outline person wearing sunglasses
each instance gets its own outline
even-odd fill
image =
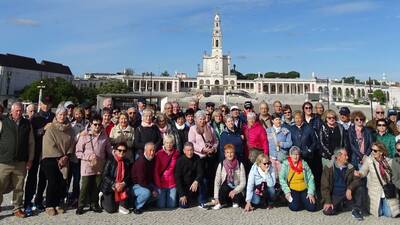
[[[282,109],[283,113],[282,120],[283,126],[289,129],[289,127],[295,124],[294,118],[293,116],[292,109],[290,105],[286,104],[287,105],[284,105]]]
[[[389,132],[388,131],[388,124],[386,120],[384,119],[378,119],[376,122],[376,127],[375,140],[384,144],[388,152],[388,156],[389,158],[393,158],[395,153],[396,153],[395,146],[396,141],[395,140],[395,136]]]
[[[334,151],[334,155],[335,159],[328,165],[324,167],[321,182],[321,195],[323,203],[323,214],[328,216],[337,214],[338,212],[343,211],[352,210],[352,217],[360,221],[363,220],[363,215],[362,210],[365,203],[365,198],[366,192],[365,188],[361,183],[361,178],[354,176],[355,167],[347,161],[349,157],[346,148],[339,148]]]
[[[270,209],[272,207],[276,197],[275,191],[276,177],[274,169],[271,165],[271,161],[270,161],[268,156],[264,155],[259,155],[251,168],[248,178],[247,186],[245,212],[253,211],[254,207],[261,208],[266,207]]]
[[[279,174],[279,181],[286,198],[289,204],[289,209],[292,211],[300,211],[304,209],[308,211],[313,212],[317,210],[316,204],[315,193],[315,186],[314,177],[310,168],[307,163],[301,159],[301,152],[300,148],[296,146],[292,146],[289,151],[289,155],[288,159],[283,162],[281,170]]]
[[[365,159],[363,164],[360,170],[353,172],[355,176],[363,177],[367,177],[367,185],[369,200],[369,213],[376,217],[382,216],[389,217],[393,218],[400,214],[398,195],[397,193],[393,196],[388,196],[383,187],[388,184],[392,183],[393,172],[392,163],[392,159],[387,158],[388,152],[384,144],[375,141],[372,145],[372,152],[370,156]]]
[[[369,156],[371,152],[371,145],[373,141],[373,137],[372,133],[369,129],[365,127],[365,123],[366,117],[363,112],[359,111],[355,111],[351,113],[351,120],[352,124],[348,130],[348,136],[349,144],[348,148],[350,155],[352,165],[358,170],[360,168],[363,161],[364,157]]]
[[[118,211],[121,214],[129,214],[127,189],[130,185],[129,160],[125,158],[128,150],[128,146],[125,142],[121,142],[115,144],[112,155],[107,161],[104,167],[102,179],[100,187],[99,200],[99,204],[106,212],[110,213],[114,213]]]
[[[322,116],[318,114],[314,114],[313,111],[313,106],[311,102],[306,102],[302,105],[302,109],[304,117],[304,121],[313,128],[316,132],[318,134],[323,123]]]
[[[76,211],[77,216],[83,214],[85,205],[89,203],[91,211],[98,213],[102,211],[98,203],[99,186],[102,179],[103,168],[106,161],[106,156],[111,154],[112,148],[107,135],[104,131],[102,123],[102,119],[100,115],[93,115],[90,127],[90,131],[85,135],[80,136],[76,145],[76,156],[80,161],[80,173],[82,182],[79,197],[78,207]]]
[[[367,127],[373,131],[376,131],[376,123],[378,119],[385,119],[385,112],[382,106],[378,105],[377,105],[375,109],[373,119],[369,120],[366,125]]]
[[[345,130],[342,125],[337,122],[337,115],[335,111],[331,110],[326,110],[322,117],[323,123],[319,132],[319,138],[321,147],[321,151],[322,161],[323,166],[328,165],[329,161],[333,160],[333,153],[335,149],[339,148],[346,147],[347,139],[347,134]]]

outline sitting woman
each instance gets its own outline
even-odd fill
[[[129,160],[125,158],[126,153],[128,148],[126,143],[123,142],[116,144],[113,150],[113,154],[114,158],[112,158],[107,161],[103,171],[103,175],[102,182],[100,188],[102,197],[100,199],[101,205],[105,211],[109,213],[113,213],[117,211],[122,214],[128,214],[129,210],[127,206],[127,200],[128,196],[126,191],[130,180],[129,175]]]
[[[232,207],[236,208],[243,204],[244,198],[243,192],[246,184],[246,175],[244,165],[236,159],[235,154],[235,148],[233,144],[228,144],[224,146],[225,157],[224,161],[219,164],[217,168],[215,179],[214,188],[214,193],[215,205],[212,209],[221,209],[224,204],[233,203]]]
[[[301,152],[300,148],[296,146],[292,146],[289,151],[289,155],[288,159],[283,162],[281,170],[279,174],[279,181],[281,185],[286,198],[289,203],[289,209],[293,211],[300,211],[304,209],[311,212],[316,211],[315,189],[314,177],[309,166],[305,161],[300,158]]]
[[[177,206],[177,202],[176,183],[174,175],[175,168],[177,160],[179,156],[179,152],[174,147],[174,137],[171,135],[166,135],[163,139],[163,145],[162,149],[157,152],[155,156],[154,182],[159,191],[159,194],[157,202],[157,208],[174,208]]]
[[[393,186],[394,195],[390,196],[388,192],[383,189],[383,186],[392,184],[392,176],[393,172],[392,167],[392,159],[388,158],[388,153],[386,149],[384,143],[376,142],[371,145],[372,153],[369,157],[365,158],[360,171],[355,171],[354,176],[367,177],[367,186],[370,205],[369,209],[371,214],[377,217],[381,216],[390,217],[395,217],[400,214],[398,196],[397,191]]]
[[[267,206],[267,208],[272,208],[272,205],[275,200],[275,187],[276,179],[274,169],[268,156],[262,155],[262,154],[257,157],[256,161],[253,165],[248,176],[245,211],[249,211],[253,210],[252,204],[259,207]]]

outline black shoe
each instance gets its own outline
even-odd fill
[[[358,221],[362,221],[364,219],[361,211],[357,209],[353,209],[352,212],[352,217],[358,220]]]
[[[143,213],[142,209],[135,209],[134,208],[133,213],[138,215]]]
[[[101,208],[97,205],[93,206],[92,207],[91,205],[90,210],[97,213],[101,213],[102,212],[102,208]]]
[[[82,215],[84,212],[84,208],[82,207],[78,207],[76,211],[76,215]]]

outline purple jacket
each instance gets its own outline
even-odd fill
[[[81,159],[81,176],[85,176],[98,175],[102,174],[104,164],[106,160],[106,156],[107,154],[111,155],[112,148],[107,135],[103,130],[98,136],[94,136],[90,134],[80,136],[78,141],[76,145],[76,155],[78,159]],[[99,163],[99,166],[92,166],[89,159],[95,155]]]

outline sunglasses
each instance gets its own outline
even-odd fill
[[[363,122],[365,119],[357,118],[354,120],[358,122],[359,121]]]
[[[377,124],[378,127],[386,127],[386,124]]]
[[[382,111],[376,111],[376,114],[384,114],[384,112]]]
[[[271,163],[269,160],[268,162],[264,162],[261,164],[266,165],[270,165]]]
[[[92,123],[93,126],[99,126],[103,124],[97,123]]]
[[[312,107],[304,107],[304,109],[312,109]]]
[[[115,149],[119,152],[122,153],[126,153],[128,151],[125,149]]]
[[[376,153],[381,152],[379,150],[373,149],[373,152]]]
[[[127,114],[131,115],[135,113],[134,112],[130,112]]]
[[[327,117],[327,119],[337,119],[334,117]]]

